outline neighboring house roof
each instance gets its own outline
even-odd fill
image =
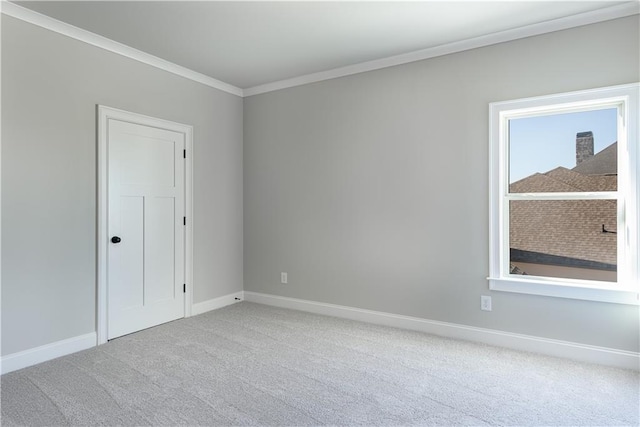
[[[617,142],[615,142],[599,152],[592,157],[584,161],[572,169],[573,171],[588,175],[617,174]]]
[[[543,174],[537,173],[514,183],[510,184],[510,192],[515,193],[561,192],[577,192],[600,191],[616,191],[617,187],[617,175],[587,175],[562,167],[558,167]]]
[[[606,231],[616,232],[617,222],[616,200],[529,200],[527,201],[511,201],[510,218],[510,237],[511,261],[530,262],[540,264],[560,265],[608,270],[615,270],[617,243],[616,234],[603,232],[603,224]],[[553,192],[616,191],[617,187],[616,162],[611,162],[611,153],[617,152],[615,143],[571,170],[561,166],[543,174],[537,173],[510,185],[510,191],[518,193]],[[584,170],[597,171],[599,174],[586,174]]]

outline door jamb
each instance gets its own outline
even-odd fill
[[[184,134],[186,154],[185,167],[185,188],[184,197],[185,205],[184,210],[186,218],[185,235],[184,265],[186,290],[185,295],[185,317],[190,317],[192,313],[193,297],[193,178],[193,130],[192,126],[134,113],[97,104],[97,119],[98,123],[97,142],[98,147],[97,155],[97,278],[96,324],[97,336],[97,345],[107,343],[108,310],[107,287],[108,281],[107,274],[108,216],[108,171],[107,142],[108,120],[113,119],[172,131]]]

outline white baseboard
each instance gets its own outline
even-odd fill
[[[198,303],[192,305],[192,311],[191,315],[193,316],[224,307],[244,300],[244,292],[240,291],[235,293],[230,294]]]
[[[63,356],[97,346],[97,336],[96,332],[90,333],[19,352],[4,356],[0,360],[0,372],[4,374]],[[192,305],[192,315],[198,315],[213,310],[244,300],[244,294],[242,291]]]
[[[299,310],[422,332],[453,338],[460,339],[531,352],[627,369],[640,370],[640,353],[545,338],[457,324],[350,307],[245,291],[227,295],[193,305],[192,314],[197,315],[238,302],[235,298],[268,305]],[[96,332],[90,333],[4,356],[0,360],[0,372],[4,374],[96,346],[97,339]]]
[[[500,331],[420,318],[362,309],[351,307],[253,292],[245,291],[243,296],[246,301],[344,318],[405,329],[413,330],[446,337],[476,342],[524,351],[627,369],[640,370],[640,353],[533,336]]]
[[[0,371],[3,374],[17,370],[63,356],[97,346],[97,336],[95,332],[87,334],[59,341],[27,350],[15,353],[2,357],[0,363],[1,367]]]

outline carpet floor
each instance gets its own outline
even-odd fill
[[[107,344],[1,376],[1,425],[55,426],[62,425],[257,425],[290,426],[323,425],[502,425],[573,425],[608,425],[639,426],[640,377],[637,372],[599,366],[330,317],[242,302],[222,309],[169,323],[113,340]]]

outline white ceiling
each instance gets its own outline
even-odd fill
[[[529,1],[507,2],[470,1],[462,2],[379,2],[261,2],[109,1],[28,1],[16,3],[22,6],[108,38],[240,88],[249,88],[268,83],[434,47],[498,32],[618,5],[626,2],[596,1]]]

